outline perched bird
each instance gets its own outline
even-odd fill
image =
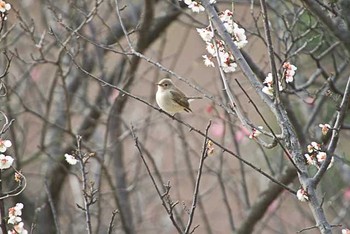
[[[186,97],[186,95],[176,87],[170,79],[166,78],[163,78],[158,84],[157,82],[158,88],[156,95],[156,101],[159,107],[170,114],[173,114],[184,111],[188,112],[192,112],[189,102],[193,99],[201,99],[201,97]]]

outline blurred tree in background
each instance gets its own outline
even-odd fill
[[[0,1],[1,23],[0,34],[1,84],[2,140],[11,140],[12,146],[5,152],[14,158],[14,166],[27,178],[24,192],[7,196],[13,185],[13,172],[2,170],[1,229],[8,229],[8,208],[23,202],[22,217],[26,229],[35,233],[271,233],[340,233],[350,227],[350,195],[349,138],[350,120],[347,115],[350,93],[349,65],[350,39],[350,2],[346,0],[331,1],[323,0],[278,1],[260,0],[215,1],[141,0],[15,1]],[[192,113],[179,113],[172,116],[159,109],[155,101],[156,82],[167,76],[189,96],[203,96],[201,100],[191,102]]]

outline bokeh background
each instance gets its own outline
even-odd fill
[[[202,57],[206,52],[204,43],[194,29],[208,26],[208,17],[204,12],[197,14],[191,12],[183,2],[169,0],[157,1],[68,0],[6,1],[12,5],[0,34],[1,70],[5,70],[7,62],[5,54],[12,59],[8,73],[1,81],[7,92],[1,99],[1,111],[15,121],[1,137],[12,141],[13,146],[6,152],[15,158],[15,167],[21,170],[28,180],[24,193],[4,200],[6,209],[21,201],[24,205],[22,217],[26,227],[34,233],[86,233],[87,225],[83,199],[89,196],[92,233],[125,233],[177,233],[158,195],[135,144],[135,137],[157,185],[162,193],[169,189],[164,199],[165,204],[178,202],[172,212],[180,227],[186,227],[191,207],[200,158],[203,151],[204,137],[181,123],[178,119],[203,132],[211,120],[208,135],[217,142],[275,178],[283,175],[290,164],[279,145],[269,150],[248,137],[252,130],[250,126],[243,126],[235,114],[226,112],[230,105],[218,69],[205,67]],[[282,64],[287,60],[298,67],[294,86],[289,87],[290,92],[281,96],[304,148],[312,141],[323,142],[318,123],[333,123],[349,73],[349,46],[330,30],[299,1],[283,1],[267,1],[272,36],[278,71],[282,75]],[[194,233],[222,234],[233,233],[246,225],[253,227],[254,233],[295,233],[316,224],[307,204],[297,200],[296,196],[287,191],[278,192],[259,211],[257,205],[271,189],[272,182],[219,147],[214,145],[214,151],[205,159],[192,227],[196,227]],[[319,191],[330,224],[349,226],[350,183],[349,156],[349,119],[347,116],[336,152],[335,164],[323,178]],[[217,1],[217,10],[232,9],[234,21],[246,30],[248,45],[242,50],[258,78],[263,81],[270,70],[260,5],[258,1]],[[256,95],[255,90],[239,69],[235,73],[227,74],[226,78],[232,91],[237,98],[242,112],[256,126],[267,127],[235,81],[237,78],[276,133],[281,133],[276,119],[266,104]],[[166,76],[172,78],[175,84],[188,95],[205,97],[191,103],[192,113],[178,113],[175,120],[156,109],[155,96],[158,81]],[[339,26],[347,31],[343,1],[323,1],[322,13],[336,22],[339,17]],[[86,174],[82,175],[82,167],[78,165],[71,166],[64,159],[64,153],[76,154],[78,134],[81,138],[81,154],[93,153],[84,167]],[[120,23],[116,3],[132,46],[155,64],[132,54]],[[13,187],[13,172],[3,172],[3,194]],[[288,186],[296,191],[301,186],[292,171]],[[148,105],[113,88],[113,85],[145,101]],[[259,214],[254,221],[246,219],[255,212]],[[271,142],[270,136],[260,136],[263,141]],[[320,233],[316,228],[303,233]],[[340,233],[341,227],[336,226],[333,233]],[[309,172],[314,173],[316,169],[311,167]]]

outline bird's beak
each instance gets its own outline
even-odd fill
[[[154,83],[158,86],[162,85],[159,83],[158,83]]]

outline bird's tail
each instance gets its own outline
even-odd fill
[[[193,97],[187,97],[188,100],[190,101],[191,100],[198,99],[202,99],[204,98],[199,96],[195,96]]]

